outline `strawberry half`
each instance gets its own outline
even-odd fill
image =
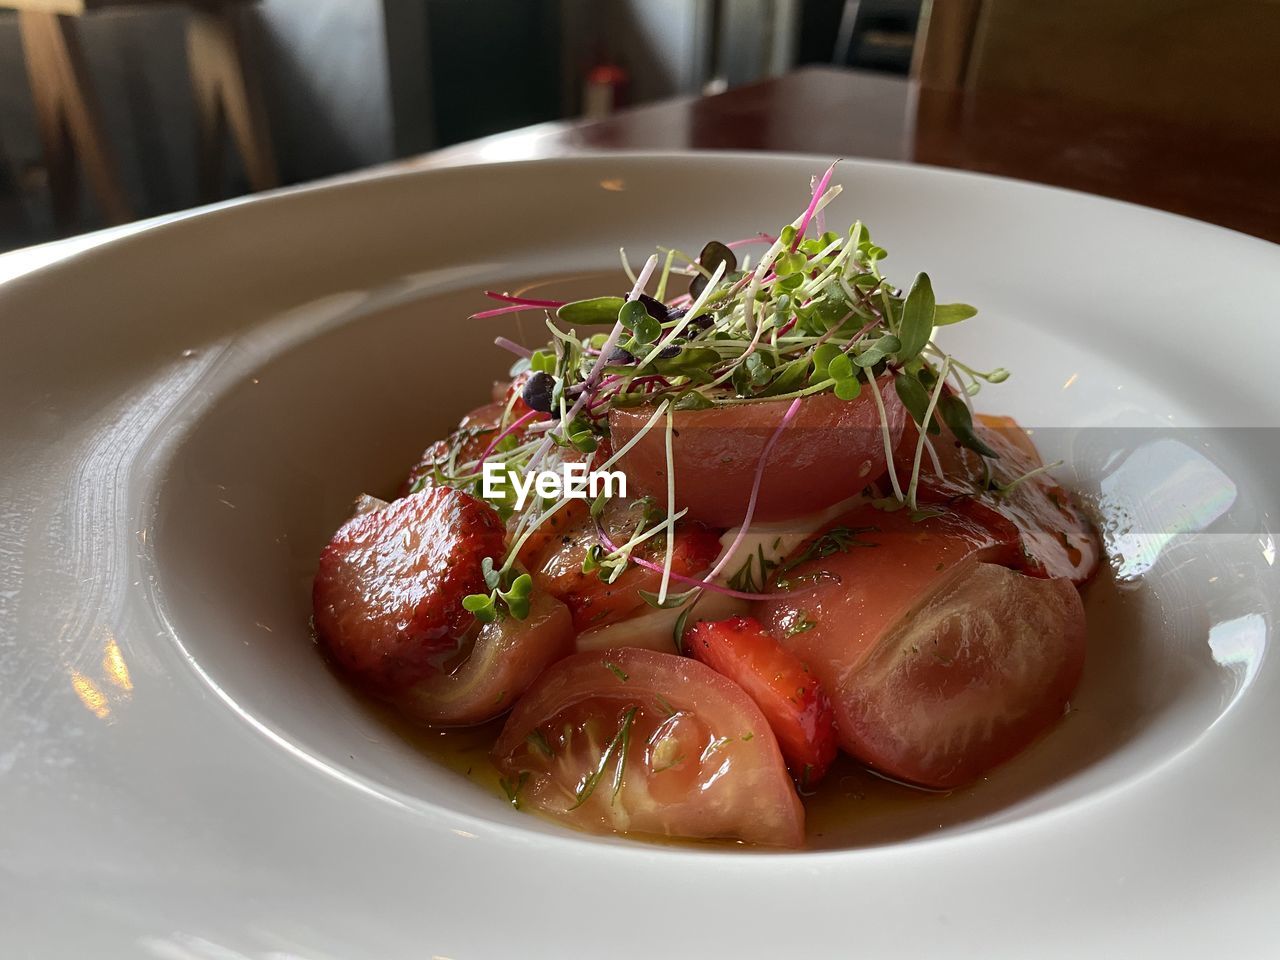
[[[799,658],[781,646],[753,617],[737,616],[718,622],[700,621],[685,631],[684,642],[687,653],[738,684],[762,710],[777,739],[786,763],[802,789],[813,786],[823,777],[838,751],[833,708],[817,679]]]
[[[480,563],[487,556],[499,562],[505,552],[503,524],[495,511],[482,501],[450,488],[431,488],[396,501],[379,510],[352,518],[339,529],[322,553],[313,589],[314,622],[318,639],[341,669],[367,686],[382,691],[397,691],[434,672],[433,656],[452,648],[474,621],[461,604],[467,594],[487,592]]]

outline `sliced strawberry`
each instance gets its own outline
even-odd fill
[[[760,707],[776,737],[789,768],[802,788],[810,787],[823,777],[837,753],[837,737],[833,707],[817,679],[797,656],[784,648],[752,617],[736,616],[719,622],[700,621],[685,631],[684,642],[688,653],[738,684]]]
[[[313,589],[314,622],[318,640],[342,669],[369,687],[384,691],[396,691],[432,673],[434,655],[453,648],[474,620],[462,607],[462,600],[467,594],[486,592],[481,563],[486,556],[500,561],[504,552],[504,527],[496,512],[485,503],[451,488],[432,488],[394,502],[384,508],[352,518],[340,528],[322,552]]]

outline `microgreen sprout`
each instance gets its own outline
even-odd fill
[[[683,511],[677,511],[674,446],[680,412],[788,400],[758,463],[750,503],[739,527],[738,544],[749,528],[768,454],[799,411],[801,399],[827,393],[847,403],[871,392],[887,464],[885,507],[926,515],[916,502],[924,462],[941,469],[932,439],[945,427],[960,445],[979,455],[985,467],[997,456],[975,428],[969,397],[985,383],[999,383],[1009,375],[1002,367],[982,372],[942,352],[933,339],[937,329],[967,320],[977,311],[966,303],[937,303],[930,275],[919,272],[904,293],[883,275],[886,254],[859,220],[844,235],[826,230],[828,207],[841,193],[833,165],[813,180],[804,212],[776,233],[723,242],[711,239],[694,259],[674,248],[661,247],[635,272],[624,249],[618,255],[631,287],[626,296],[608,295],[568,302],[489,292],[502,305],[474,317],[530,310],[545,311],[549,341],[534,350],[499,336],[496,343],[516,356],[512,375],[523,377],[478,460],[466,460],[460,438],[421,483],[445,483],[476,493],[485,461],[496,461],[513,476],[525,476],[552,461],[590,457],[609,436],[610,411],[628,406],[652,411],[643,429],[594,469],[607,470],[650,430],[663,429],[666,458],[666,502],[623,531],[605,524],[600,502],[591,506],[599,542],[587,551],[581,570],[612,583],[633,563],[661,573],[658,591],[643,598],[655,607],[682,608],[675,639],[703,590],[759,598],[776,566],[748,563],[724,583],[719,580],[732,548],[705,577],[685,577],[672,570],[675,533]],[[490,500],[510,527],[508,554],[486,566],[486,592],[468,596],[463,605],[484,623],[504,615],[527,616],[531,581],[516,565],[522,547],[568,502],[533,498],[519,511],[505,499]],[[894,462],[896,435],[885,391],[889,385],[919,429],[911,468]],[[637,546],[661,537],[661,563],[637,552]],[[1021,478],[994,489],[1008,491]],[[530,409],[516,413],[517,398]]]

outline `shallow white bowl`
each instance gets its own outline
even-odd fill
[[[465,322],[485,287],[616,270],[616,252],[748,235],[794,217],[823,158],[699,154],[606,156],[437,171],[292,192],[178,219],[0,286],[0,538],[0,951],[6,955],[327,958],[855,954],[861,956],[1274,956],[1280,878],[1279,775],[1272,735],[1280,725],[1280,671],[1270,653],[1277,584],[1270,527],[1280,405],[1269,386],[1280,337],[1280,249],[1264,242],[1168,215],[1047,188],[917,167],[847,162],[828,222],[867,221],[898,279],[927,268],[941,297],[980,305],[980,317],[945,332],[945,344],[978,366],[1006,365],[1016,376],[981,396],[985,409],[1016,414],[1105,516],[1113,571],[1089,589],[1089,667],[1070,716],[1050,736],[974,789],[936,803],[877,814],[794,854],[665,847],[583,836],[523,814],[424,757],[331,676],[308,639],[308,589],[315,556],[356,492],[386,490],[425,444],[481,399],[506,361],[488,345],[496,333],[536,334],[536,322]]]

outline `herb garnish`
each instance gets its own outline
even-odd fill
[[[608,436],[610,409],[645,405],[653,415],[625,447],[594,468],[608,469],[651,429],[666,429],[668,491],[665,505],[621,543],[602,541],[586,557],[582,569],[612,583],[636,559],[631,551],[650,536],[664,536],[660,589],[644,599],[658,607],[683,607],[676,629],[676,646],[693,601],[714,577],[681,594],[669,593],[676,512],[671,450],[675,411],[799,399],[824,393],[849,401],[870,390],[879,416],[893,500],[923,517],[915,498],[925,457],[938,462],[930,440],[945,424],[960,444],[988,461],[997,455],[975,432],[969,399],[986,383],[999,383],[1009,375],[1001,368],[984,373],[952,358],[933,343],[934,329],[972,318],[977,310],[964,303],[937,304],[930,276],[919,273],[905,292],[886,279],[880,267],[887,255],[860,221],[844,233],[810,231],[842,189],[831,183],[835,164],[816,180],[806,210],[775,237],[764,235],[730,243],[712,240],[694,257],[663,247],[636,272],[619,251],[632,288],[627,297],[606,296],[566,303],[492,293],[507,305],[476,316],[525,310],[547,310],[548,343],[532,353],[499,337],[499,344],[521,353],[511,375],[529,374],[522,391],[530,412],[515,418],[513,395],[488,450],[478,459],[463,463],[458,441],[432,477],[478,495],[484,462],[496,461],[510,474],[525,475],[572,451],[591,452]],[[569,501],[531,503],[516,518],[506,497],[490,501],[513,526],[508,556],[491,562],[487,593],[466,597],[466,608],[486,622],[505,612],[520,619],[528,615],[529,582],[514,560],[531,534]],[[899,478],[883,391],[888,382],[921,430],[911,472]],[[762,551],[729,579],[729,590],[758,594],[776,568],[765,563]],[[822,540],[807,559],[859,543]],[[667,298],[674,277],[688,277],[688,292]],[[765,247],[755,260],[734,250],[753,244]],[[655,297],[646,292],[656,275]]]
[[[591,797],[613,758],[617,755],[617,763],[614,774],[611,799],[616,797],[621,787],[624,773],[631,731],[638,708],[633,706],[625,711],[618,731],[606,746],[595,769],[584,780],[575,793],[575,803],[569,809],[575,809],[581,806]]]

